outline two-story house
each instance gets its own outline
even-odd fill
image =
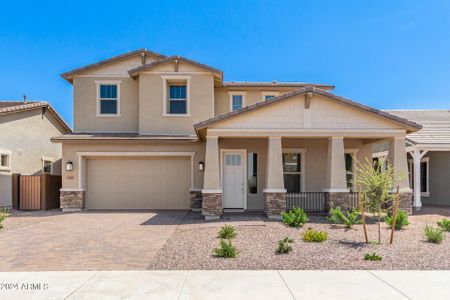
[[[334,86],[293,82],[223,82],[223,71],[179,56],[167,56],[143,49],[118,56],[62,74],[63,78],[73,85],[74,119],[73,132],[53,138],[54,142],[63,143],[63,180],[61,192],[61,207],[65,210],[94,209],[199,209],[206,219],[218,218],[224,209],[243,210],[264,210],[268,216],[276,216],[286,209],[286,199],[293,199],[304,207],[316,205],[322,210],[334,206],[349,206],[353,200],[354,184],[352,178],[356,159],[372,158],[372,144],[385,140],[389,142],[389,160],[397,170],[407,172],[405,145],[405,135],[421,128],[416,123],[340,97],[330,92]],[[399,181],[404,209],[411,209],[411,192],[408,179]]]

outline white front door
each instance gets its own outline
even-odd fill
[[[243,152],[225,151],[223,157],[223,208],[243,209],[245,207],[244,203],[245,199],[245,177],[244,173],[245,167],[245,157]]]

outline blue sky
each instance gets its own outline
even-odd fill
[[[0,99],[21,99],[24,93],[31,99],[48,100],[72,125],[72,88],[58,75],[66,71],[138,48],[147,48],[167,55],[178,54],[221,69],[227,81],[301,81],[334,84],[336,94],[379,108],[450,108],[450,1],[358,1],[120,1],[120,6],[113,1],[13,1],[3,2],[0,12]]]

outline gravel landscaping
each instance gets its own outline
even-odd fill
[[[396,231],[394,245],[388,245],[390,231],[386,224],[382,225],[383,245],[364,244],[362,225],[356,225],[351,229],[329,224],[323,216],[310,216],[310,221],[303,228],[297,229],[289,227],[278,221],[267,220],[262,214],[227,214],[218,222],[203,222],[199,213],[188,213],[149,266],[149,269],[287,269],[302,269],[306,270],[321,269],[341,270],[346,269],[425,270],[450,270],[450,233],[446,233],[446,239],[440,244],[432,244],[425,241],[423,230],[427,224],[435,225],[438,220],[450,216],[450,208],[424,208],[424,212],[409,217],[410,223],[404,230]],[[218,231],[225,223],[235,226],[238,236],[232,240],[239,252],[237,258],[217,258],[213,256],[213,249],[219,246]],[[323,243],[307,243],[302,240],[301,235],[309,226],[314,229],[328,232],[328,240]],[[287,254],[276,254],[275,250],[279,240],[288,236],[294,238],[293,251]],[[364,253],[375,252],[382,256],[382,261],[367,261],[363,259]],[[368,226],[370,240],[377,240],[377,227],[375,223]]]

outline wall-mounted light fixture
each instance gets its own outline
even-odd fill
[[[73,162],[71,161],[67,161],[66,164],[66,168],[65,166],[66,171],[72,171],[73,169]]]
[[[200,171],[204,171],[204,162],[200,161],[202,162],[199,162],[198,166],[198,170]]]

